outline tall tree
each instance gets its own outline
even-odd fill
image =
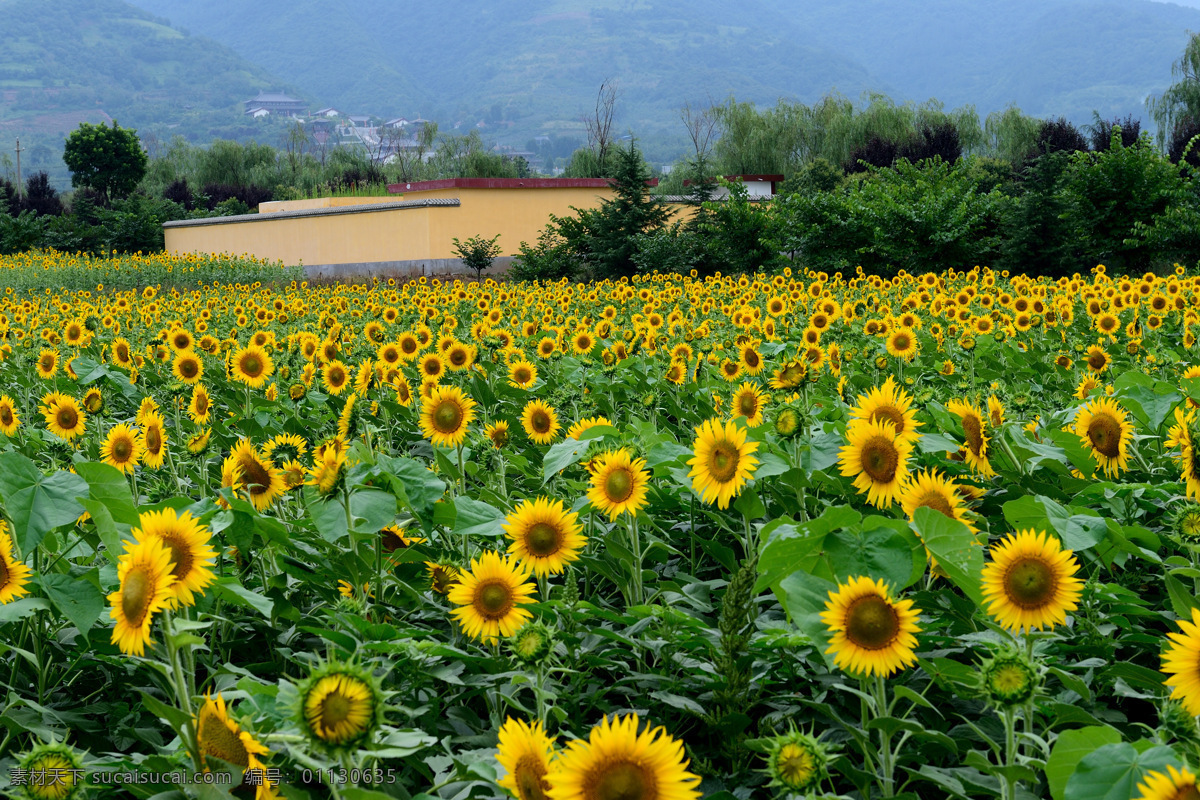
[[[148,158],[134,129],[121,129],[114,119],[111,127],[83,123],[66,138],[63,159],[72,173],[72,186],[91,188],[101,193],[106,201],[128,196],[146,173]]]
[[[589,241],[592,260],[597,278],[613,279],[632,275],[638,270],[633,259],[637,249],[637,235],[656,231],[668,222],[671,212],[651,196],[648,185],[650,171],[632,138],[628,147],[615,150],[613,184],[616,194],[614,198],[605,201],[591,215]]]
[[[1172,67],[1172,73],[1178,80],[1160,96],[1147,98],[1147,106],[1157,126],[1157,140],[1163,148],[1173,135],[1176,128],[1187,121],[1200,119],[1200,34],[1192,33],[1183,53]]]

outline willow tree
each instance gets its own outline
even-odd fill
[[[1177,80],[1162,95],[1147,99],[1147,106],[1157,126],[1157,139],[1160,146],[1164,148],[1177,127],[1200,119],[1200,34],[1192,34],[1181,57],[1173,64],[1172,73]]]

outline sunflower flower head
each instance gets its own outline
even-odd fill
[[[1067,612],[1076,609],[1082,592],[1082,581],[1075,576],[1079,566],[1071,550],[1063,550],[1058,539],[1045,532],[1024,530],[1006,537],[990,549],[991,561],[984,567],[982,579],[983,595],[988,612],[1005,628],[1014,631],[1040,630],[1065,622]]]
[[[314,745],[329,752],[337,752],[356,749],[366,743],[382,724],[386,699],[378,681],[370,671],[354,663],[326,662],[316,667],[298,688],[299,704],[297,718],[301,729]]]
[[[68,745],[61,743],[40,743],[19,759],[20,768],[24,771],[26,781],[23,787],[23,796],[32,800],[69,800],[83,795],[86,782],[84,766],[78,754]]]
[[[830,593],[821,617],[831,635],[830,646],[826,652],[834,654],[834,665],[855,675],[877,675],[886,677],[915,663],[916,635],[921,629],[917,622],[921,610],[913,608],[912,600],[894,600],[887,586],[882,581],[860,576],[852,578]]]

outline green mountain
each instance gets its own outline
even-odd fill
[[[434,4],[400,3],[389,0],[232,0],[133,0],[136,4],[220,42],[346,112],[416,115],[469,125],[485,122],[484,135],[501,140],[539,130],[569,129],[591,108],[600,81],[614,77],[622,89],[618,125],[644,135],[683,133],[674,110],[682,103],[729,96],[769,104],[781,97],[810,101],[835,89],[855,99],[864,90],[884,91],[899,100],[941,99],[949,107],[971,102],[984,114],[1014,102],[1029,113],[1090,121],[1092,113],[1144,116],[1144,98],[1170,83],[1170,64],[1182,52],[1189,30],[1200,30],[1200,9],[1147,0],[852,0],[819,3],[808,0],[745,0],[736,4],[706,0],[454,0]]]
[[[177,133],[200,142],[219,136],[266,139],[262,124],[244,117],[242,102],[264,89],[289,89],[289,84],[222,45],[180,31],[147,11],[117,0],[0,0],[0,19],[4,19],[0,45],[0,175],[12,174],[14,139],[21,138],[23,174],[46,169],[59,187],[69,184],[69,176],[61,160],[62,139],[81,122],[106,122],[115,118],[123,127],[136,127],[151,150]]]

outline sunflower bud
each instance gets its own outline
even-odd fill
[[[541,622],[528,622],[517,631],[509,642],[509,648],[514,658],[527,666],[535,666],[545,661],[553,650],[554,642],[553,632]]]
[[[81,795],[85,783],[83,762],[70,746],[59,743],[37,745],[21,759],[20,766],[27,777],[24,795],[33,800],[48,798],[56,800],[67,800]]]
[[[1176,741],[1193,746],[1200,745],[1200,727],[1197,723],[1197,718],[1191,715],[1179,701],[1166,700],[1159,709],[1160,727],[1166,742]]]
[[[980,665],[978,675],[980,687],[987,701],[997,709],[1008,709],[1024,704],[1040,689],[1041,679],[1037,665],[1029,660],[1024,654],[1011,650],[1004,650],[985,660]]]
[[[800,429],[801,421],[799,413],[796,409],[789,407],[784,407],[779,410],[775,417],[774,426],[776,431],[781,437],[790,438],[796,435]]]
[[[1171,530],[1181,541],[1195,541],[1200,539],[1200,505],[1193,503],[1189,503],[1178,510],[1171,519]]]
[[[787,734],[775,737],[771,742],[766,772],[770,777],[772,786],[780,786],[794,793],[811,794],[827,776],[828,753],[825,747],[812,735],[793,730]]]
[[[316,745],[330,752],[353,751],[367,742],[383,722],[384,694],[377,681],[370,671],[354,663],[327,662],[318,666],[298,688],[298,705],[296,717],[302,731]]]

